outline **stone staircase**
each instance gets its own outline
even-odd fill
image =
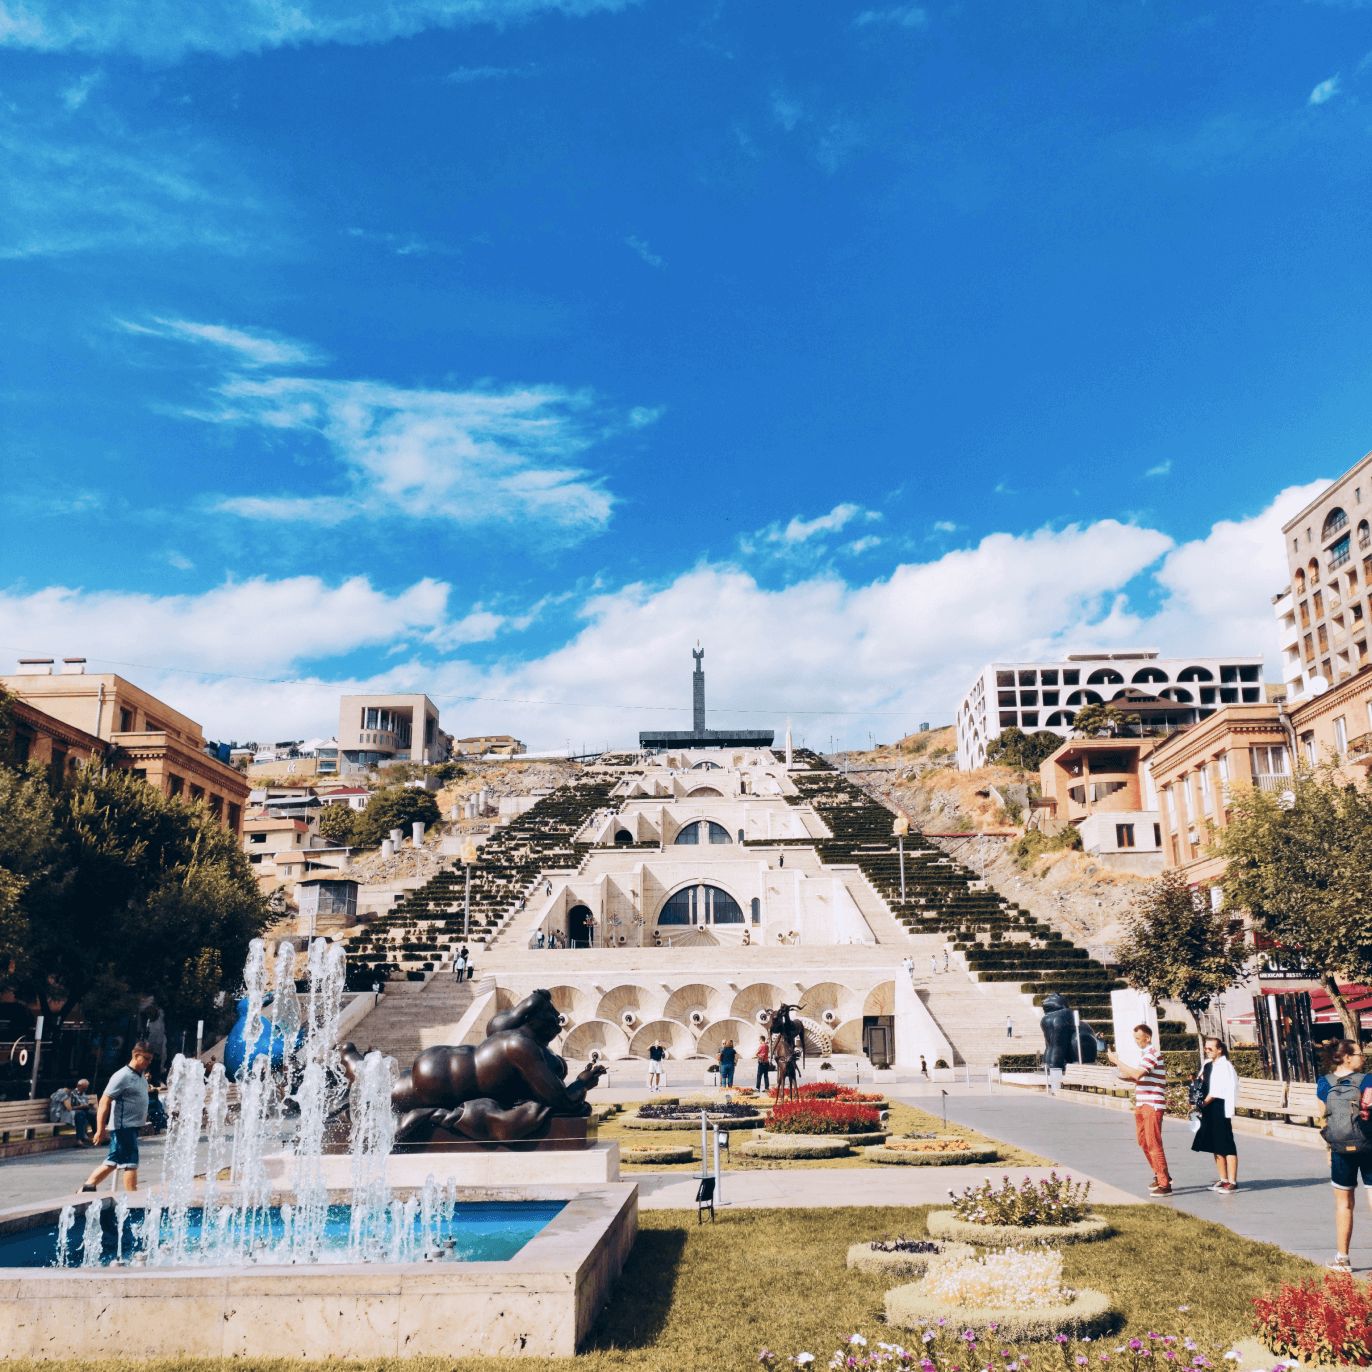
[[[475,980],[465,980],[459,985],[450,973],[438,975],[421,987],[418,983],[389,982],[384,999],[358,1026],[355,1042],[364,1053],[373,1048],[395,1058],[402,1071],[408,1070],[421,1047],[420,1030],[427,1027],[458,1022],[474,1000]]]

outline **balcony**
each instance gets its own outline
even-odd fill
[[[1350,739],[1347,744],[1346,755],[1349,762],[1365,761],[1372,757],[1372,732],[1367,732]]]
[[[1322,541],[1326,540],[1348,524],[1347,513],[1339,508],[1326,520],[1322,532]]]
[[[1348,540],[1345,540],[1329,553],[1328,569],[1332,572],[1351,560],[1351,551]]]

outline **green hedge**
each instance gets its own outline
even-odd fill
[[[1004,1072],[1033,1072],[1039,1069],[1039,1054],[1001,1054],[998,1060],[998,1068]]]

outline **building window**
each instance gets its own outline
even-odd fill
[[[1154,843],[1157,848],[1162,848],[1162,841],[1161,828],[1160,824],[1155,823],[1153,827]]]
[[[184,786],[183,778],[174,774],[168,774],[169,795],[173,798],[179,797],[182,793]]]
[[[1038,728],[1038,713],[1034,711],[1023,712],[1022,721],[1025,728]]]
[[[1036,707],[1038,704],[1038,695],[1037,691],[1027,690],[1020,692],[1020,705],[1026,707]]]
[[[658,918],[658,924],[731,924],[744,922],[741,908],[727,892],[710,885],[691,886],[677,892],[666,901]]]
[[[1030,670],[1023,670],[1018,673],[1020,687],[1037,685],[1037,675],[1036,671]]]
[[[240,825],[240,820],[241,810],[239,805],[232,803],[228,804],[228,826],[231,831],[238,832]]]
[[[1080,669],[1063,669],[1063,686],[1075,686],[1080,684]]]
[[[1175,831],[1177,827],[1177,814],[1173,786],[1167,785],[1163,791],[1166,801],[1167,812],[1170,829]],[[1372,708],[1372,702],[1369,707]]]
[[[1042,702],[1045,707],[1051,707],[1059,705],[1060,692],[1056,691],[1046,691],[1042,693]]]
[[[193,784],[190,789],[190,798],[192,803],[198,802],[204,798],[204,788]]]
[[[751,918],[752,925],[759,925],[761,921],[760,916],[760,899],[757,897],[753,897],[750,902]]]
[[[1309,663],[1313,662],[1315,658],[1315,650],[1312,635],[1306,634],[1303,639],[1305,661]]]
[[[1220,779],[1222,784],[1228,786],[1230,779],[1230,772],[1227,751],[1219,755],[1217,762]]]
[[[132,732],[134,725],[134,717],[133,712],[127,709],[120,708],[120,732]]]
[[[1317,638],[1319,650],[1322,653],[1328,652],[1329,646],[1327,628],[1326,624],[1320,624],[1317,628]]]
[[[265,833],[252,833],[248,835],[249,843],[255,845],[265,845],[267,838]]]
[[[1334,719],[1333,724],[1334,729],[1336,752],[1342,757],[1347,753],[1347,737],[1346,718],[1341,716]]]
[[[1316,764],[1315,742],[1313,732],[1307,732],[1301,736],[1301,740],[1306,762],[1312,768]]]
[[[1117,848],[1135,848],[1134,824],[1116,824],[1116,838]]]
[[[1058,686],[1058,670],[1045,670],[1040,673],[1040,684],[1043,686]]]
[[[1304,629],[1310,627],[1309,601],[1301,601],[1299,607],[1301,625]]]

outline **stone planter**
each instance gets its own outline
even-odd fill
[[[646,1146],[621,1149],[621,1158],[624,1162],[656,1164],[692,1162],[695,1156],[693,1148],[689,1146],[672,1147],[668,1146],[659,1147]]]
[[[926,1223],[928,1232],[932,1237],[960,1241],[986,1247],[1011,1247],[1029,1244],[1051,1244],[1056,1246],[1095,1241],[1109,1236],[1114,1230],[1107,1221],[1093,1217],[1065,1226],[1036,1226],[986,1225],[972,1223],[956,1218],[950,1210],[936,1210],[929,1213]]]
[[[1094,1337],[1109,1330],[1117,1317],[1104,1293],[1087,1289],[1079,1290],[1070,1305],[1022,1309],[954,1306],[922,1295],[922,1282],[918,1281],[887,1291],[885,1301],[887,1324],[903,1328],[915,1328],[944,1319],[960,1331],[982,1331],[994,1326],[997,1345],[1019,1341],[1043,1341],[1064,1333],[1070,1338]]]
[[[998,1158],[997,1150],[991,1147],[971,1148],[949,1151],[919,1151],[907,1149],[897,1149],[881,1146],[869,1146],[864,1148],[865,1156],[875,1162],[884,1164],[914,1166],[957,1166],[993,1162]]]
[[[906,1281],[923,1276],[932,1261],[955,1260],[975,1255],[976,1250],[970,1245],[953,1242],[944,1242],[939,1253],[886,1252],[874,1249],[870,1242],[850,1245],[847,1255],[847,1268]]]
[[[782,1133],[760,1128],[754,1133],[754,1140],[761,1142],[784,1142],[788,1141],[823,1142],[842,1142],[852,1147],[864,1147],[882,1144],[889,1136],[889,1131],[878,1131],[855,1134],[802,1135]]]
[[[849,1145],[840,1138],[833,1139],[816,1136],[785,1136],[786,1142],[781,1142],[783,1136],[775,1136],[771,1139],[746,1142],[742,1147],[743,1154],[748,1157],[786,1159],[821,1159],[847,1156],[850,1152]]]

